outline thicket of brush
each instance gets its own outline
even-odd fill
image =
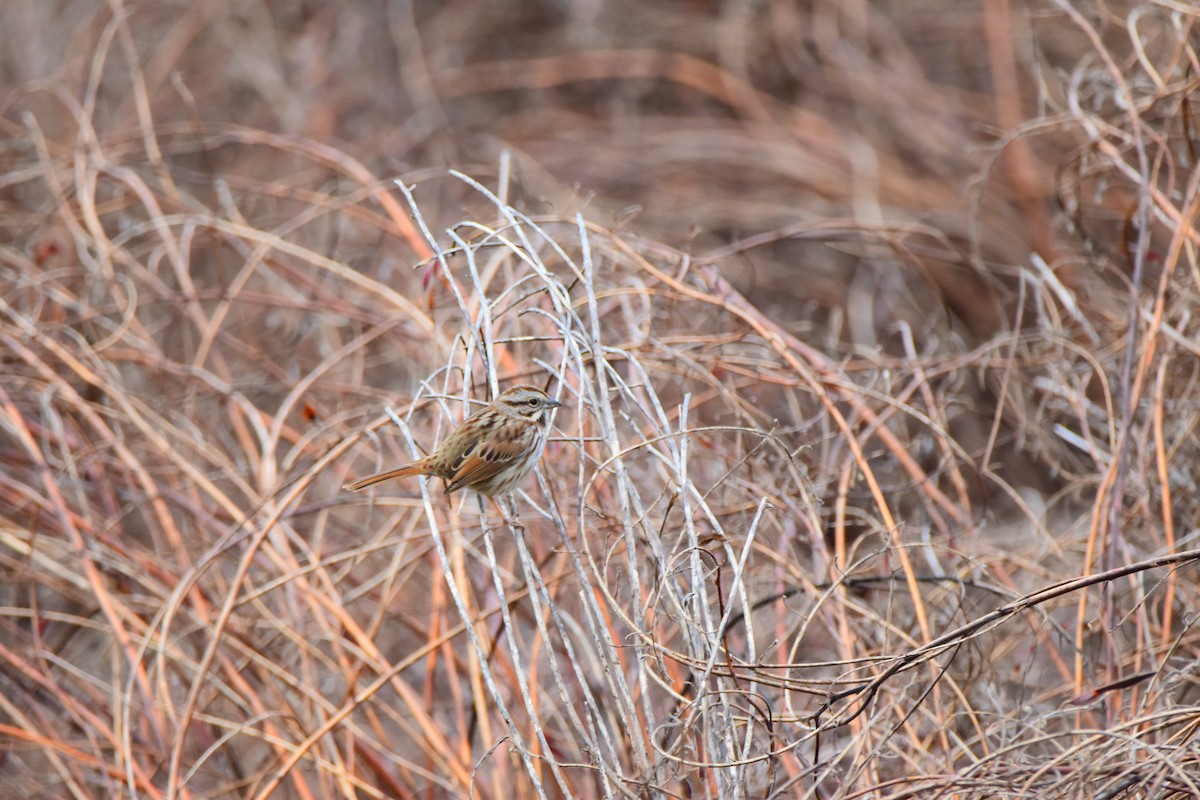
[[[1199,166],[1200,10],[1176,1],[645,3],[121,3],[6,5],[0,43],[0,796],[85,798],[324,797],[1098,798],[1200,796],[1200,550]],[[349,496],[343,482],[426,453],[495,389],[518,381],[546,386],[564,401],[542,463],[505,513],[414,479]]]

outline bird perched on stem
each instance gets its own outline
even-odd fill
[[[532,469],[540,457],[546,444],[550,423],[550,411],[562,405],[537,387],[522,385],[507,390],[486,407],[467,418],[433,453],[408,465],[369,476],[343,487],[347,490],[356,492],[385,480],[416,475],[436,476],[446,481],[445,493],[450,494],[464,487],[472,489],[489,498],[511,492]]]

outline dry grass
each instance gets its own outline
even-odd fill
[[[1200,796],[1199,512],[1200,314],[1198,115],[1200,16],[1188,3],[882,4],[443,4],[166,4],[128,7],[14,3],[0,47],[0,595],[0,795],[7,797],[469,797],[1160,798]],[[470,496],[444,498],[435,482],[401,481],[360,497],[340,491],[346,479],[420,455],[500,385],[541,383],[565,402],[540,470],[512,501],[518,529]]]

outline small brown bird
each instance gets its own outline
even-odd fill
[[[449,494],[465,486],[489,497],[510,492],[532,469],[540,457],[547,440],[551,409],[562,405],[537,387],[522,385],[506,390],[489,405],[469,417],[431,454],[408,465],[370,476],[346,485],[344,489],[355,492],[388,479],[417,475],[437,476],[446,481],[445,493]]]

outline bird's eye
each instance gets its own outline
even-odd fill
[[[532,398],[527,401],[528,405],[533,406],[537,406],[538,402],[537,398]]]

